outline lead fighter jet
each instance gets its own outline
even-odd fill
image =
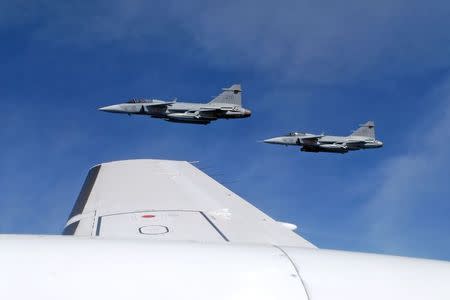
[[[308,152],[322,152],[345,153],[356,150],[378,148],[382,147],[383,143],[375,138],[375,125],[373,121],[368,121],[367,123],[363,124],[349,136],[330,136],[322,134],[318,135],[308,133],[292,132],[287,135],[264,140],[265,143],[286,145],[301,146],[301,151]]]
[[[235,84],[228,88],[224,88],[222,93],[208,103],[195,103],[187,102],[167,101],[155,99],[133,99],[128,102],[99,108],[99,110],[108,112],[117,113],[143,115],[147,115],[153,118],[159,118],[171,122],[201,124],[207,124],[218,119],[245,118],[251,116],[251,111],[242,107],[241,93],[242,91],[240,84]]]

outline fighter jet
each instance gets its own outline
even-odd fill
[[[218,119],[245,118],[251,116],[251,111],[242,107],[241,94],[242,90],[240,84],[235,84],[228,88],[224,88],[222,93],[208,103],[177,102],[176,99],[172,101],[167,101],[155,99],[134,99],[127,101],[129,102],[99,108],[99,110],[108,112],[117,113],[141,115],[147,115],[153,118],[159,118],[171,122],[201,124],[207,124]]]
[[[382,147],[383,143],[375,138],[375,125],[373,121],[368,121],[367,123],[363,124],[349,136],[330,136],[322,134],[318,135],[308,133],[292,132],[284,136],[272,138],[264,140],[265,143],[287,145],[300,146],[302,152],[320,152],[345,153],[356,150],[378,148]]]

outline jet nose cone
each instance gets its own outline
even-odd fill
[[[281,139],[278,137],[274,137],[276,138],[272,138],[264,140],[262,141],[265,143],[274,144],[278,144],[282,143]]]
[[[123,111],[120,105],[109,105],[111,106],[107,106],[99,108],[98,110],[108,112],[121,112]]]

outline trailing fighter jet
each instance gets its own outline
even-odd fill
[[[241,94],[242,90],[240,84],[235,84],[228,88],[224,88],[222,93],[208,103],[199,103],[168,101],[153,99],[133,99],[128,102],[99,108],[99,110],[107,112],[142,115],[147,115],[153,118],[159,118],[167,121],[181,123],[207,124],[218,119],[245,118],[251,116],[251,111],[242,107]]]
[[[285,145],[302,146],[301,151],[308,152],[322,152],[345,153],[356,150],[378,148],[382,147],[383,143],[375,138],[375,125],[373,121],[368,121],[367,123],[363,124],[349,136],[330,136],[322,134],[318,135],[308,133],[292,132],[287,135],[264,140],[265,143]]]

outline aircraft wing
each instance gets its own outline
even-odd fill
[[[190,111],[192,113],[197,113],[204,118],[217,119],[217,115],[223,114],[228,111],[232,111],[236,110],[236,107],[201,107],[201,108]]]
[[[200,109],[189,111],[192,113],[198,113],[198,115],[204,118],[208,118],[212,120],[216,120],[217,118],[217,114],[219,114],[225,111],[220,108],[200,108]]]
[[[361,146],[365,144],[365,141],[355,140],[348,140],[343,144],[350,146]]]
[[[276,221],[189,163],[182,161],[152,160],[129,160],[106,163],[93,167],[90,171],[72,211],[64,231],[66,235],[111,237],[144,238],[158,240],[209,242],[226,243],[233,242],[308,247],[315,248],[315,246],[292,231],[292,225]]]
[[[197,111],[202,112],[218,112],[223,110],[220,108],[201,108]]]
[[[216,107],[210,107],[200,108],[199,111],[202,112],[218,112],[229,111],[233,111],[239,108],[236,106],[233,107],[220,107],[214,108]]]
[[[348,144],[361,144],[366,142],[362,140],[361,140],[346,140],[345,143]]]
[[[217,114],[223,112],[223,110],[219,108],[201,108],[195,111],[201,115],[202,116],[207,117],[211,117],[216,118]]]

